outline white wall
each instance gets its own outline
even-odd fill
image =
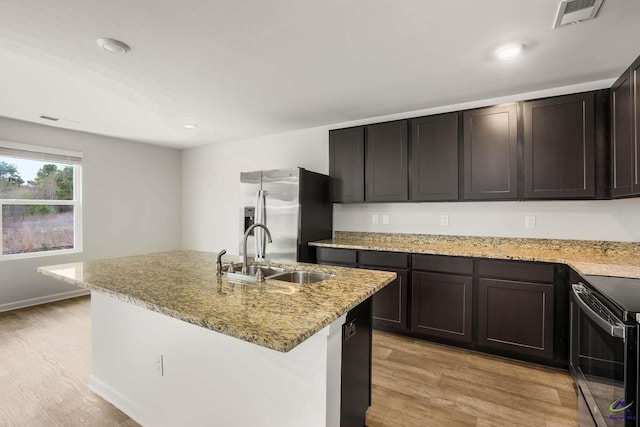
[[[191,149],[183,152],[183,247],[188,248],[215,251],[225,248],[230,253],[238,253],[239,231],[239,211],[238,192],[240,171],[299,166],[322,173],[328,173],[328,130],[343,127],[473,108],[518,100],[531,99],[610,87],[612,80],[606,80],[437,108],[357,121]],[[640,199],[608,201],[512,202],[416,203],[334,205],[334,230],[365,231],[520,237],[640,241]],[[390,214],[390,224],[371,224],[372,214]],[[536,215],[537,224],[536,229],[524,229],[524,215]],[[441,213],[449,215],[449,227],[439,226]]]
[[[328,173],[328,148],[326,127],[311,129],[220,144],[216,144],[183,151],[183,248],[212,251],[218,251],[224,248],[230,254],[239,254],[240,210],[239,204],[240,172],[256,170],[299,167],[322,173]]]
[[[628,241],[640,241],[640,198],[608,201],[485,202],[441,203],[373,204],[334,205],[334,230],[357,231],[485,236],[518,237]],[[534,215],[536,220],[536,229],[525,229],[525,215]],[[440,215],[448,215],[449,226],[440,226]],[[389,225],[382,224],[382,217],[389,214]],[[372,224],[372,215],[378,215],[378,224]]]
[[[0,261],[0,311],[47,301],[71,294],[79,288],[36,274],[38,266],[156,251],[177,249],[181,247],[180,229],[181,225],[181,152],[177,150],[23,122],[0,117],[0,139],[8,141],[79,151],[83,153],[83,254],[76,254]]]

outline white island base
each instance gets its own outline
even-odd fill
[[[96,292],[92,292],[92,374],[89,380],[89,388],[144,426],[340,426],[340,399],[342,328],[346,316],[341,317],[287,353],[279,352],[218,333]]]

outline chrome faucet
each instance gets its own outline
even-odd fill
[[[242,274],[247,274],[248,270],[247,269],[247,243],[248,237],[250,233],[254,228],[259,227],[263,228],[266,232],[268,237],[268,242],[271,243],[272,241],[271,235],[269,229],[263,224],[259,223],[255,223],[250,226],[246,230],[244,235],[243,246],[243,257]]]
[[[226,255],[226,250],[224,248],[222,251],[217,254],[216,265],[216,275],[220,276],[221,274],[222,276],[222,257],[225,253]]]

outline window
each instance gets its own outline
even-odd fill
[[[0,260],[79,252],[81,248],[81,153],[22,144],[0,141],[0,228],[2,232],[0,243]]]

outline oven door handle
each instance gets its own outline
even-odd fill
[[[581,283],[572,284],[572,291],[575,297],[576,302],[583,311],[590,319],[611,336],[621,338],[626,341],[625,331],[626,332],[624,325],[620,323],[613,324],[602,317],[583,300],[581,295],[587,295],[591,292]]]

